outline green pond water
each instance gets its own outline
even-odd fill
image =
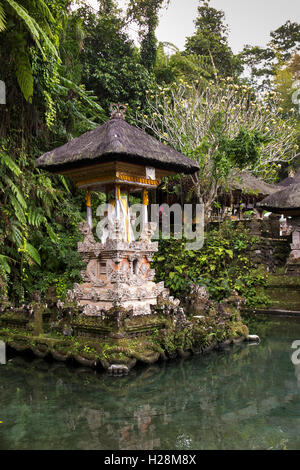
[[[226,350],[184,360],[133,370],[128,377],[116,378],[83,369],[69,368],[61,364],[15,357],[0,368],[0,449],[84,449],[127,450],[142,449],[146,450],[249,449],[300,449],[300,367],[291,362],[291,343],[300,338],[300,323],[290,319],[275,320],[270,328],[270,322],[251,327],[251,332],[259,334],[262,340],[259,345],[236,345]]]

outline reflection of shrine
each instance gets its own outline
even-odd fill
[[[293,365],[289,356],[291,338],[298,337],[299,325],[292,325],[293,330],[282,340],[282,324],[275,331],[272,340],[265,339],[259,346],[236,346],[234,350],[225,351],[181,362],[141,369],[122,379],[112,381],[109,377],[80,369],[69,369],[63,365],[36,360],[32,364],[16,357],[5,369],[1,368],[1,401],[3,405],[1,417],[6,448],[14,447],[47,448],[126,450],[185,449],[203,449],[280,448],[282,438],[289,439],[289,447],[300,448],[300,423],[298,415],[300,400],[300,393],[297,381],[298,368]]]
[[[163,283],[153,283],[154,271],[149,267],[153,257],[158,248],[156,243],[151,241],[156,225],[148,221],[148,190],[157,188],[163,177],[180,172],[190,174],[200,169],[196,163],[137,128],[126,123],[124,116],[126,107],[119,105],[112,105],[112,117],[105,124],[40,157],[37,161],[37,166],[52,172],[65,175],[71,178],[78,188],[86,190],[87,214],[87,221],[79,226],[84,238],[77,246],[87,267],[82,273],[83,283],[74,285],[75,298],[83,308],[86,315],[100,315],[114,307],[121,307],[131,311],[134,315],[151,313],[151,306],[156,305],[159,294],[168,295]],[[94,239],[91,203],[91,191],[100,191],[106,194],[106,210],[97,209],[98,215],[106,218],[101,227],[97,227],[97,234],[99,241]],[[130,206],[130,195],[142,194],[141,212],[142,216],[140,237],[136,237],[131,224],[133,215]]]

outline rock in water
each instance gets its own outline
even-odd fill
[[[252,342],[260,342],[260,339],[258,335],[248,335],[246,339],[247,341]]]

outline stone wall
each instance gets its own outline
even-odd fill
[[[261,237],[260,239],[248,252],[249,257],[252,261],[256,267],[263,265],[268,272],[275,272],[277,268],[280,268],[285,266],[288,256],[290,252],[290,243],[288,237],[281,237],[280,239],[270,238]]]

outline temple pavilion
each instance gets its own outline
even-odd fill
[[[261,201],[258,205],[263,209],[265,209],[274,213],[281,214],[287,217],[288,222],[291,226],[292,234],[291,252],[287,261],[286,268],[286,274],[300,274],[300,183],[292,184],[270,195]]]
[[[157,243],[151,241],[155,225],[148,221],[148,191],[157,188],[163,177],[177,173],[192,174],[199,170],[198,164],[170,147],[162,143],[142,130],[125,122],[125,106],[119,104],[111,106],[111,118],[104,124],[43,155],[36,160],[36,167],[69,177],[77,187],[85,191],[87,210],[87,221],[79,226],[85,238],[77,244],[87,268],[82,272],[83,283],[74,285],[75,299],[83,306],[85,315],[97,315],[114,307],[122,307],[133,311],[135,315],[151,313],[151,305],[156,305],[157,297],[166,291],[162,283],[157,284],[153,282],[154,270],[150,268],[151,261],[158,248]],[[108,223],[98,240],[94,238],[91,205],[91,191],[105,192],[108,205]],[[142,231],[139,239],[135,239],[131,224],[129,195],[138,192],[142,197]]]

